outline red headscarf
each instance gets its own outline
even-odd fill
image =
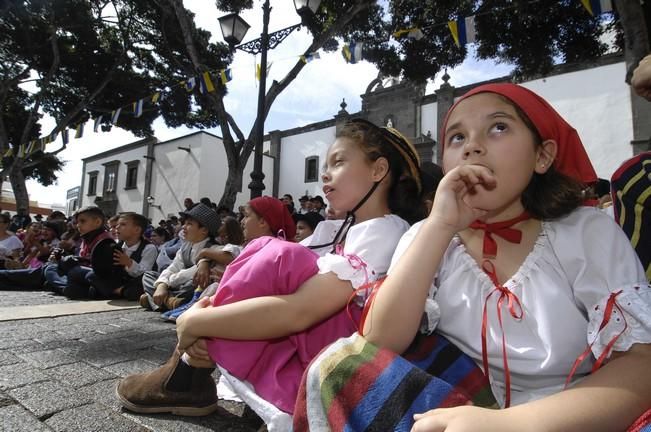
[[[460,101],[478,93],[487,92],[498,94],[504,96],[523,111],[536,128],[543,141],[550,139],[556,141],[558,147],[556,156],[553,165],[556,170],[565,175],[586,184],[597,182],[597,176],[581,141],[575,129],[566,122],[543,98],[531,91],[519,85],[507,83],[480,85],[468,92],[458,99],[448,112],[441,128],[441,143],[444,143],[445,129],[450,115]]]
[[[296,233],[295,224],[285,204],[281,201],[275,198],[267,196],[262,196],[251,200],[248,204],[256,213],[266,221],[274,235],[278,236],[282,230],[286,240],[293,241]]]

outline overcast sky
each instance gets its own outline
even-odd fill
[[[308,124],[330,118],[339,111],[341,101],[345,98],[350,113],[359,111],[361,107],[360,95],[377,75],[377,69],[369,63],[346,64],[339,52],[331,53],[320,52],[321,59],[310,62],[290,85],[276,100],[265,123],[265,132],[278,129],[282,130]],[[82,166],[81,159],[138,140],[132,134],[114,126],[110,132],[93,133],[89,123],[82,138],[70,141],[66,150],[58,154],[66,163],[55,186],[44,187],[33,181],[29,181],[27,186],[31,199],[43,204],[65,204],[67,190],[81,184]],[[225,99],[225,106],[247,136],[255,117],[257,98],[257,82],[254,75],[256,59],[253,55],[237,51],[231,66],[233,79],[228,85],[228,94]],[[308,30],[302,29],[293,33],[281,44],[269,52],[268,60],[272,65],[269,71],[268,82],[282,79],[311,42]],[[491,62],[478,62],[471,57],[456,69],[449,71],[452,85],[459,86],[508,74],[511,68],[506,65],[497,65]],[[222,41],[217,18],[225,13],[216,10],[213,2],[202,0],[185,0],[185,5],[194,12],[197,25],[212,32],[214,41]],[[274,0],[270,23],[270,32],[298,23],[301,19],[295,12],[292,0]],[[255,1],[253,9],[244,12],[242,16],[251,26],[244,42],[259,37],[262,25],[261,1]],[[186,128],[167,128],[160,119],[154,123],[155,136],[160,140],[167,140],[196,131]],[[427,93],[432,93],[441,83],[438,75],[435,81],[429,84]],[[54,126],[53,122],[45,122],[42,130],[48,131]],[[56,150],[61,144],[60,137],[56,144],[50,144],[47,149]],[[221,136],[220,129],[211,129],[212,133]],[[135,100],[142,95],[134,95]]]

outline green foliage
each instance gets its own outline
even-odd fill
[[[612,20],[609,16],[591,17],[578,0],[482,0],[474,0],[425,2],[418,0],[393,0],[387,3],[387,12],[383,15],[385,30],[376,34],[359,31],[348,31],[345,37],[351,40],[363,40],[367,49],[364,57],[377,65],[383,74],[403,77],[416,83],[432,78],[442,69],[459,65],[468,54],[467,47],[456,47],[447,25],[448,21],[475,15],[477,34],[476,48],[478,58],[491,59],[514,65],[516,76],[522,79],[547,73],[556,63],[583,61],[604,55],[608,47],[600,40],[605,32],[614,29],[616,34],[620,33],[619,27],[606,25]],[[423,29],[424,37],[420,40],[404,37],[396,40],[388,38],[394,31],[415,27]]]
[[[45,186],[49,186],[55,183],[57,179],[56,173],[60,171],[63,168],[64,164],[56,155],[38,152],[27,158],[27,168],[23,169],[23,175],[27,178],[33,179]],[[31,158],[38,158],[38,164],[30,164]]]

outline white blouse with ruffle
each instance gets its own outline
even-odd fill
[[[354,289],[385,275],[388,269],[392,256],[401,237],[409,228],[409,224],[397,215],[391,214],[354,224],[347,232],[343,249],[339,254],[331,252],[333,245],[315,250],[320,256],[317,262],[319,273],[334,272],[340,280],[350,281]],[[310,246],[331,243],[344,220],[327,220],[319,223],[314,231],[313,235],[300,242],[303,246]]]
[[[573,382],[588,374],[596,358],[600,356],[609,342],[623,331],[614,344],[614,351],[627,351],[634,343],[651,343],[651,290],[642,267],[626,236],[611,218],[594,208],[579,208],[564,218],[543,223],[541,232],[532,250],[514,276],[503,285],[519,298],[524,316],[518,321],[510,315],[505,302],[502,307],[503,327],[506,339],[506,349],[511,376],[511,405],[524,403],[561,391],[577,357],[592,343],[592,353],[576,371]],[[446,251],[426,302],[422,330],[429,333],[435,329],[454,343],[481,367],[482,361],[481,336],[483,305],[494,284],[467,251],[457,235]],[[492,390],[503,407],[505,393],[501,333],[497,315],[497,294],[488,299],[487,350]],[[415,225],[402,237],[392,261],[394,265],[418,232],[422,222]],[[615,299],[623,314],[615,308],[607,325],[599,332],[609,296],[620,291]]]

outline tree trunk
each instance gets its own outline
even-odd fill
[[[625,45],[624,53],[627,70],[625,81],[630,84],[631,77],[640,60],[648,54],[650,50],[648,31],[642,7],[640,0],[615,0],[615,4],[620,17],[620,21],[624,31]]]
[[[230,166],[228,170],[228,174],[223,193],[219,203],[220,207],[224,206],[234,211],[234,207],[237,197],[237,193],[241,191],[243,180],[243,170],[236,167]]]
[[[9,176],[10,181],[13,191],[16,203],[16,207],[17,211],[22,209],[29,213],[29,196],[27,191],[25,178],[22,172],[23,164],[23,160],[19,158],[16,158],[10,169]]]

